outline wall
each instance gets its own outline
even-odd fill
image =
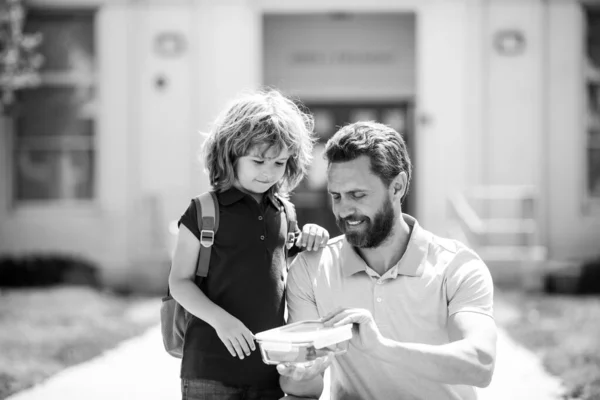
[[[579,5],[572,2],[553,0],[548,3],[547,28],[548,35],[547,48],[548,71],[546,77],[548,92],[546,104],[547,110],[547,138],[544,143],[547,156],[543,164],[546,170],[544,195],[548,202],[546,217],[548,230],[548,241],[551,257],[560,260],[573,259],[578,260],[599,255],[598,245],[600,241],[600,203],[592,204],[585,194],[586,126],[586,110],[584,92],[584,60],[582,51],[585,47],[583,42],[584,16]]]
[[[428,229],[439,235],[446,235],[448,226],[447,203],[448,196],[456,190],[461,190],[465,184],[465,151],[467,88],[468,80],[466,58],[469,54],[467,43],[467,2],[461,1],[439,2],[425,2],[419,12],[417,22],[417,69],[418,73],[417,90],[417,150],[414,174],[416,181],[416,203],[419,222]]]
[[[543,53],[544,49],[543,32],[543,3],[538,0],[524,0],[518,1],[490,0],[487,7],[486,24],[486,51],[484,55],[487,59],[486,90],[487,94],[486,103],[487,113],[483,151],[485,152],[484,179],[486,184],[540,184],[540,178],[543,107]],[[516,30],[522,32],[525,39],[525,47],[522,53],[514,55],[504,55],[495,49],[494,44],[497,34],[505,30]]]
[[[225,0],[217,2],[180,1],[124,2],[64,0],[62,5],[99,5],[98,20],[99,93],[100,111],[98,130],[98,198],[88,207],[41,208],[28,210],[14,209],[5,200],[10,198],[6,179],[0,189],[0,251],[21,252],[44,250],[78,251],[101,263],[114,283],[129,277],[140,286],[160,284],[149,280],[159,271],[167,272],[169,238],[166,232],[169,221],[178,219],[193,195],[209,188],[196,154],[203,140],[198,131],[207,132],[217,113],[240,91],[258,88],[262,84],[263,18],[264,13],[365,12],[410,12],[416,14],[416,102],[419,122],[415,171],[417,216],[426,228],[444,234],[446,199],[452,189],[465,186],[465,162],[462,150],[465,145],[466,113],[464,88],[468,86],[466,58],[471,54],[465,32],[470,0],[377,0],[325,1]],[[182,36],[186,45],[185,52],[174,57],[160,55],[155,48],[157,35],[171,31]],[[6,151],[8,143],[5,128],[0,138],[0,148]],[[161,88],[156,85],[160,77],[166,84]]]
[[[0,249],[3,253],[52,252],[79,253],[100,264],[106,281],[118,285],[124,284],[150,290],[162,290],[169,260],[169,236],[167,228],[170,220],[178,218],[195,192],[191,184],[193,179],[190,164],[196,163],[197,146],[191,144],[198,135],[198,122],[193,118],[197,103],[198,84],[195,73],[197,49],[193,8],[186,2],[142,4],[116,3],[86,4],[75,2],[51,4],[62,7],[85,6],[100,6],[96,15],[96,44],[98,64],[98,92],[96,197],[92,202],[85,204],[62,203],[15,207],[10,204],[9,179],[5,174],[0,189]],[[6,163],[10,145],[8,129],[3,129],[1,138],[2,162]],[[174,51],[170,33],[181,39],[184,46],[182,52]],[[167,39],[159,50],[158,37],[167,32]]]
[[[148,4],[139,3],[132,7],[128,36],[132,45],[129,55],[129,82],[125,87],[130,96],[129,111],[132,117],[128,127],[129,153],[128,170],[133,178],[130,183],[127,219],[128,223],[128,253],[131,269],[137,280],[147,281],[152,285],[152,275],[160,271],[166,276],[168,270],[170,253],[170,236],[168,228],[171,220],[177,219],[186,207],[192,195],[190,184],[191,179],[190,160],[195,158],[196,150],[190,144],[197,131],[193,118],[193,111],[197,106],[194,72],[197,62],[197,47],[193,29],[195,23],[191,5],[184,3],[168,4],[164,3]]]
[[[260,86],[262,66],[261,59],[262,50],[261,41],[260,15],[253,7],[253,2],[228,0],[216,2],[198,2],[195,11],[195,40],[200,51],[194,77],[197,83],[195,87],[198,98],[197,108],[194,110],[195,120],[193,125],[203,132],[208,132],[215,118],[231,99],[243,91],[255,89]],[[202,170],[203,167],[195,158],[190,166],[192,173],[191,185],[196,193],[209,190],[208,181]],[[202,136],[196,135],[191,143],[193,149],[198,149],[203,141]]]
[[[535,0],[514,1],[502,0],[488,0],[477,5],[469,3],[469,12],[473,15],[480,13],[480,18],[471,18],[471,35],[481,32],[481,39],[469,38],[470,46],[467,54],[470,89],[465,90],[468,104],[466,155],[468,185],[532,185],[537,189],[539,211],[537,216],[541,243],[548,247],[550,259],[560,260],[589,258],[598,254],[597,245],[600,241],[600,206],[591,203],[585,195],[585,106],[583,102],[583,18],[579,3],[575,1],[553,0],[546,2]],[[508,30],[522,32],[526,45],[521,53],[502,55],[494,45],[498,33]]]

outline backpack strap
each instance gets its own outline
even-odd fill
[[[212,191],[201,194],[193,199],[196,207],[197,219],[198,227],[200,231],[200,251],[197,263],[196,276],[207,277],[208,275],[211,252],[211,248],[214,243],[214,239],[218,228],[219,220],[218,201],[215,192]]]
[[[296,237],[297,225],[296,214],[294,205],[288,200],[277,194],[277,197],[283,206],[286,215],[287,225],[287,237],[286,244],[284,248],[286,261],[286,266],[289,270],[288,250],[294,245]]]

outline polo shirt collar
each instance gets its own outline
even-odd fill
[[[399,263],[394,266],[391,270],[396,270],[393,274],[394,279],[398,275],[403,275],[417,277],[422,275],[424,266],[424,261],[428,250],[430,239],[425,230],[421,228],[416,219],[407,214],[402,214],[405,221],[412,228],[407,248]],[[366,263],[359,255],[354,247],[347,242],[344,237],[345,244],[342,248],[341,257],[341,263],[345,276],[348,277],[358,272],[365,271]]]
[[[235,187],[232,187],[222,192],[219,192],[217,196],[220,204],[224,206],[228,206],[242,199],[245,194]]]
[[[424,261],[426,257],[431,239],[427,232],[419,225],[417,220],[408,214],[403,214],[403,218],[408,225],[412,227],[411,233],[407,249],[397,265],[397,274],[417,277],[422,275],[425,264]]]
[[[355,249],[347,240],[344,235],[344,244],[342,247],[340,261],[344,276],[348,277],[354,274],[365,270],[366,263],[359,255]]]
[[[231,188],[223,192],[218,193],[217,196],[219,203],[224,206],[228,206],[237,202],[241,200],[246,194],[235,187],[231,187]],[[277,209],[281,208],[279,204],[271,192],[265,194],[267,200]]]

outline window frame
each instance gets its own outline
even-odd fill
[[[86,213],[96,208],[99,200],[99,173],[98,156],[99,142],[98,138],[100,93],[99,87],[100,79],[97,59],[98,55],[98,8],[92,7],[87,8],[49,5],[42,7],[33,4],[29,9],[28,13],[53,14],[66,14],[71,15],[79,13],[89,15],[92,20],[93,39],[95,46],[96,67],[91,75],[82,75],[66,70],[49,70],[40,72],[41,84],[35,88],[60,88],[65,87],[72,88],[81,82],[92,87],[96,92],[92,110],[86,110],[94,124],[94,131],[90,141],[89,148],[94,155],[92,162],[92,171],[91,175],[92,183],[91,190],[92,194],[90,198],[73,199],[69,198],[39,199],[17,199],[16,189],[17,179],[15,167],[16,157],[16,146],[17,126],[15,116],[8,116],[7,120],[8,130],[6,151],[7,177],[6,191],[10,206],[16,212],[34,213],[61,212],[65,211]]]
[[[582,182],[583,208],[584,214],[592,214],[596,215],[600,214],[600,196],[593,196],[590,190],[589,181],[591,172],[590,167],[589,153],[592,148],[590,146],[589,132],[594,119],[590,112],[590,103],[588,91],[589,78],[590,74],[588,63],[588,29],[587,14],[589,10],[595,10],[600,16],[600,0],[580,0],[581,16],[581,40],[580,63],[581,75],[580,82],[582,130],[581,166],[583,173]],[[599,111],[595,119],[600,123],[600,104],[598,104]],[[600,77],[599,75],[597,86],[598,93],[600,94]],[[596,69],[600,75],[600,63]]]

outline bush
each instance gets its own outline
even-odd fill
[[[578,288],[578,292],[582,294],[600,294],[600,256],[599,258],[585,262],[581,268],[581,273]]]
[[[16,287],[49,286],[63,284],[85,285],[95,287],[99,286],[99,276],[97,266],[89,261],[77,256],[57,254],[35,254],[17,257],[15,256],[8,256],[0,257],[0,287]]]
[[[544,289],[546,293],[569,294],[580,294],[584,295],[591,294],[600,294],[600,257],[583,262],[581,265],[564,268],[547,273],[544,280]]]

